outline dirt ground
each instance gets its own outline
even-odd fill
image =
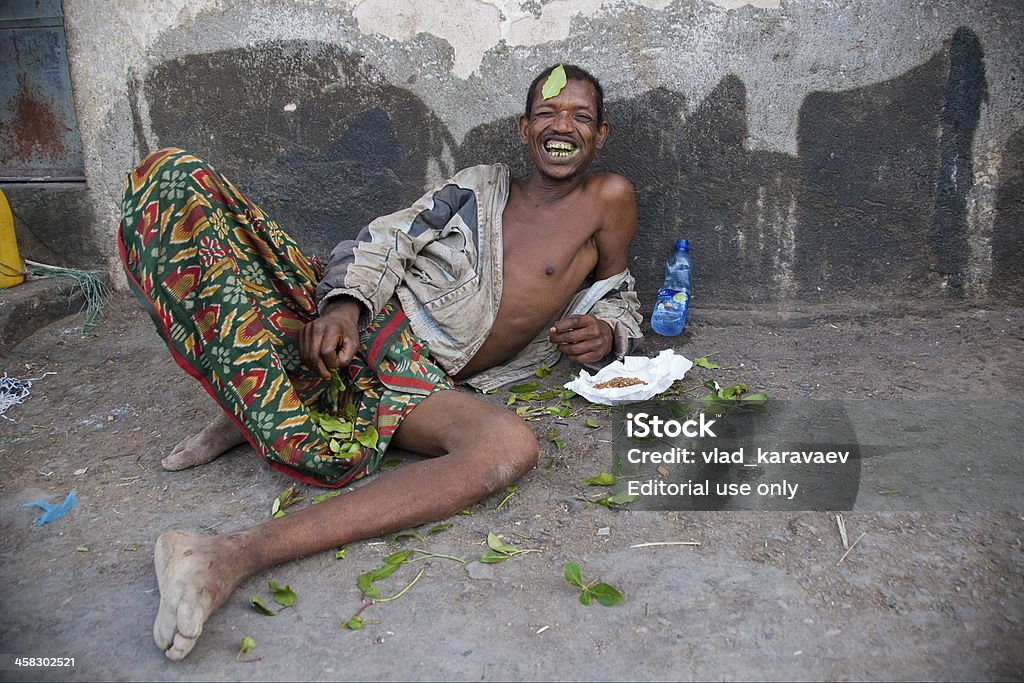
[[[158,459],[215,413],[203,390],[173,364],[148,320],[125,294],[114,297],[102,325],[87,335],[74,330],[81,318],[60,319],[0,354],[1,370],[22,379],[56,372],[36,382],[28,399],[0,421],[0,527],[4,544],[0,567],[0,655],[6,656],[2,680],[555,679],[565,680],[834,679],[1020,680],[1024,675],[1024,511],[1010,500],[1006,511],[850,512],[844,515],[850,541],[865,534],[845,559],[833,512],[643,512],[584,505],[582,479],[610,468],[608,417],[595,413],[600,429],[585,427],[583,416],[530,422],[541,441],[541,464],[499,510],[503,495],[487,499],[423,542],[378,540],[353,544],[341,560],[328,551],[271,570],[246,582],[210,620],[196,649],[183,663],[168,662],[152,642],[151,629],[159,598],[152,566],[154,540],[173,528],[223,534],[270,518],[271,502],[291,481],[263,465],[247,445],[202,468],[176,473],[162,471]],[[698,309],[676,348],[690,358],[713,353],[723,370],[692,370],[690,383],[742,381],[777,398],[927,399],[1017,399],[1024,370],[1024,310],[955,308],[848,310],[824,307],[782,312]],[[383,595],[395,593],[424,568],[423,578],[398,600],[368,607],[361,632],[339,627],[361,606],[356,575],[379,566],[385,555],[411,546],[472,561],[426,558],[381,583]],[[582,606],[561,574],[565,561],[580,563],[584,580],[599,578],[623,591],[619,607]],[[66,516],[46,526],[32,526],[37,512],[19,507],[35,499],[60,500],[74,488],[80,501]],[[268,579],[293,587],[296,604],[270,619],[248,605],[254,593],[269,601]],[[492,566],[476,562],[489,531],[520,547],[541,549]],[[27,671],[11,666],[9,656],[74,657],[74,668]],[[570,368],[561,366],[541,383],[553,387],[569,379]],[[256,639],[256,649],[235,660],[243,635]],[[660,541],[692,541],[700,545],[630,547]],[[552,426],[560,429],[563,449],[545,438]],[[299,484],[306,501],[319,490]],[[505,402],[504,390],[486,399]]]

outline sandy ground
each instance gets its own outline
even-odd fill
[[[221,534],[266,520],[274,497],[292,482],[264,466],[247,445],[204,467],[172,474],[159,468],[160,457],[214,414],[211,400],[172,363],[147,319],[127,296],[117,296],[100,328],[83,336],[74,317],[57,321],[0,354],[1,370],[21,378],[56,372],[37,382],[25,404],[11,408],[0,426],[0,520],[4,549],[0,562],[0,649],[3,680],[502,679],[1019,679],[1024,677],[1024,519],[1018,497],[985,514],[966,504],[941,511],[844,513],[850,541],[865,534],[846,558],[833,512],[644,512],[585,505],[582,479],[610,468],[610,420],[597,412],[598,430],[583,425],[584,415],[530,422],[542,442],[541,464],[499,510],[502,495],[486,499],[425,542],[377,540],[352,545],[343,560],[326,551],[249,579],[209,622],[196,650],[183,663],[168,662],[150,639],[158,597],[152,562],[154,540],[172,527]],[[1021,310],[962,308],[845,311],[825,307],[779,312],[698,309],[676,348],[689,357],[713,353],[723,369],[692,371],[691,387],[713,377],[724,384],[741,381],[776,398],[841,398],[880,402],[890,399],[1004,400],[1018,398],[1024,370],[1024,317]],[[356,632],[339,627],[361,606],[355,576],[380,565],[383,556],[413,546],[471,561],[430,558],[405,567],[381,584],[385,596],[402,588],[422,567],[425,575],[401,599],[365,610],[366,629]],[[581,606],[561,574],[566,561],[580,563],[585,580],[600,577],[626,595],[619,607]],[[32,526],[36,513],[19,505],[40,498],[58,502],[73,488],[80,501],[64,518],[43,527]],[[270,619],[248,606],[251,594],[269,600],[270,579],[294,588],[297,604]],[[509,544],[542,550],[490,566],[477,563],[487,532],[499,533]],[[9,655],[74,658],[74,668],[27,671],[12,667]],[[541,383],[549,387],[568,380],[571,368],[561,366]],[[689,540],[700,545],[633,548],[636,543]],[[242,636],[255,638],[257,649],[235,661]],[[545,438],[552,426],[560,430],[562,449]],[[299,484],[306,501],[319,490]],[[486,399],[505,402],[504,390]]]

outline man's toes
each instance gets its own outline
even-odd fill
[[[175,451],[161,460],[161,465],[165,470],[172,471],[177,471],[189,468],[188,459],[183,457],[185,454]]]
[[[189,654],[195,645],[197,638],[190,638],[183,636],[180,632],[174,636],[173,645],[165,651],[165,656],[169,659],[177,661],[182,659]]]
[[[181,462],[190,460],[189,453],[189,446],[192,439],[185,439],[177,444],[170,453],[161,460],[162,467],[166,470],[174,471],[186,468],[187,466],[183,466]]]
[[[160,649],[165,650],[171,646],[176,629],[176,610],[168,605],[167,606],[162,598],[158,613],[154,623],[153,632],[154,641]]]
[[[176,629],[179,635],[189,639],[197,639],[202,632],[206,614],[199,604],[199,596],[194,596],[194,599],[188,600],[184,599],[180,601],[177,612]]]

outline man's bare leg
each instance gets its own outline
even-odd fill
[[[261,570],[298,557],[443,518],[507,486],[534,467],[538,456],[537,441],[527,425],[511,412],[454,390],[433,394],[416,407],[403,422],[393,441],[400,448],[435,457],[399,468],[347,494],[238,532],[215,537],[176,531],[165,533],[157,541],[155,558],[161,601],[154,627],[154,640],[170,659],[181,659],[191,651],[207,619],[245,578]]]
[[[216,418],[201,431],[179,442],[169,455],[162,459],[161,464],[164,469],[173,471],[186,469],[210,462],[231,448],[244,443],[246,439],[226,413],[220,411]]]

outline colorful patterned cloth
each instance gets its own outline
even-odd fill
[[[359,354],[342,373],[345,387],[337,410],[354,414],[356,435],[373,425],[379,435],[375,446],[363,446],[356,455],[342,457],[333,453],[311,419],[308,408],[325,410],[330,383],[300,364],[298,333],[317,313],[312,298],[323,267],[302,254],[292,239],[209,164],[180,150],[168,149],[150,154],[126,179],[119,236],[120,253],[134,293],[153,319],[177,363],[203,385],[270,465],[308,483],[336,488],[377,469],[400,420],[428,394],[455,387],[448,375],[430,360],[426,344],[413,335],[401,307],[393,299],[361,333]]]

